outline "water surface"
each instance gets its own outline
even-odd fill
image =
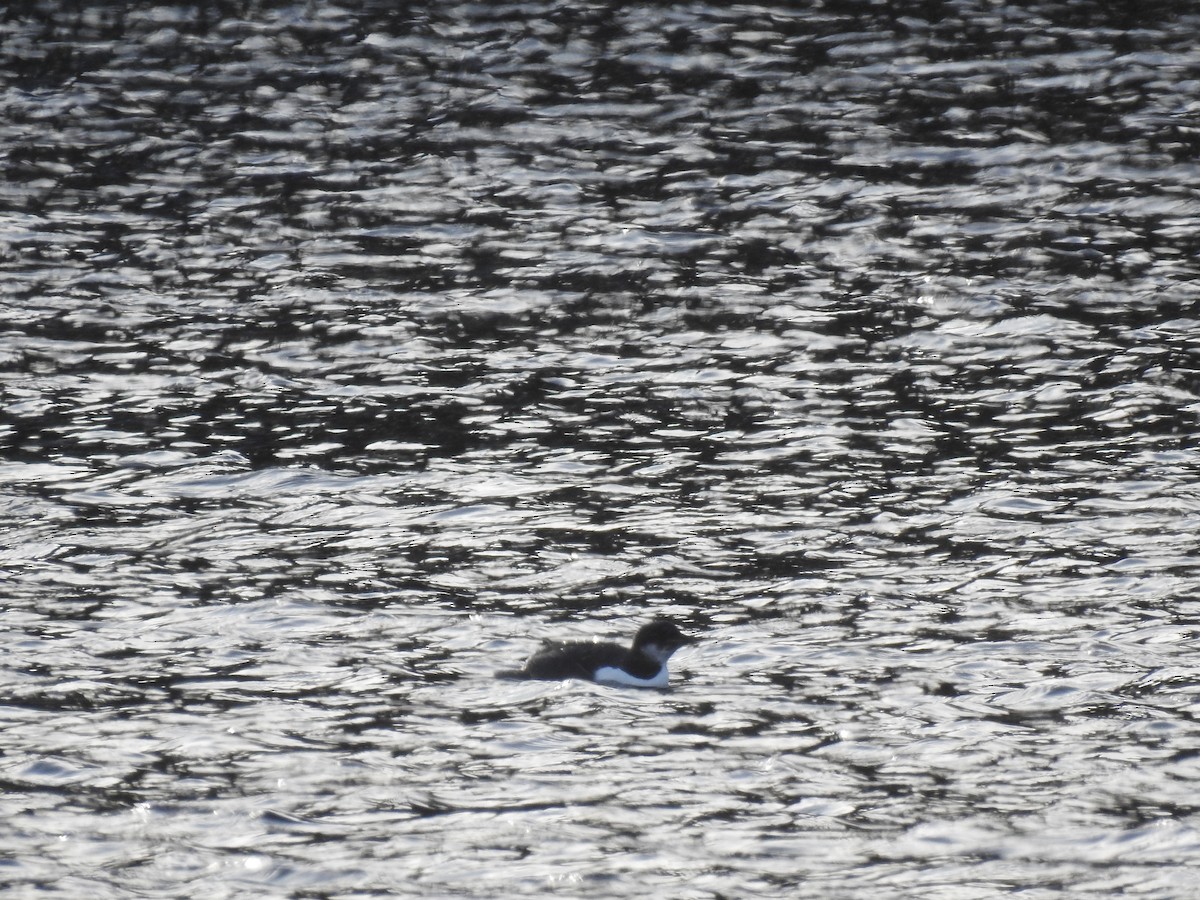
[[[1200,105],[1200,20],[1188,4],[1031,3],[1018,7],[963,1],[898,8],[875,4],[222,4],[219,9],[40,2],[3,16],[0,393],[0,561],[4,576],[0,885],[12,897],[727,896],[932,897],[1181,896],[1200,888],[1195,652],[1200,518],[1197,109]],[[678,654],[670,692],[493,681],[546,638],[625,638],[653,614],[675,615],[703,640]]]

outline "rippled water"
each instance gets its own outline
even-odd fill
[[[1188,3],[963,3],[705,4],[23,4],[1,15],[0,354],[3,614],[0,886],[12,897],[746,896],[921,897],[1185,896],[1200,890],[1197,543],[1200,520],[1199,16]],[[703,639],[677,655],[670,692],[492,680],[546,638],[625,637],[656,613],[675,615]]]

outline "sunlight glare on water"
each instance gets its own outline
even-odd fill
[[[1196,134],[1198,17],[1188,4],[990,3],[765,5],[585,3],[77,5],[47,1],[12,9],[3,17],[0,389],[0,565],[5,581],[0,813],[7,827],[0,881],[5,897],[746,897],[1188,896],[1200,890],[1196,639],[1200,496]],[[547,640],[626,640],[653,615],[672,616],[700,640],[674,655],[670,690],[638,692],[585,683],[495,680]]]

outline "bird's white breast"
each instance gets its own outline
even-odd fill
[[[636,687],[657,688],[667,687],[669,680],[669,674],[665,664],[654,677],[648,679],[635,677],[617,667],[604,666],[597,669],[594,678],[598,682]]]

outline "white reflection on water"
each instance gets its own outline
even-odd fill
[[[1197,427],[1194,141],[1177,112],[1195,106],[1195,13],[1182,5],[1133,29],[1114,6],[947,4],[936,20],[849,8],[588,6],[539,10],[526,5],[227,8],[220,23],[201,7],[29,9],[5,21],[4,329],[0,333],[3,688],[0,816],[7,828],[0,882],[11,896],[693,896],[962,897],[1122,893],[1173,899],[1199,889],[1196,803]],[[704,637],[680,655],[669,692],[494,680],[546,637],[624,637],[655,612],[676,614]]]

